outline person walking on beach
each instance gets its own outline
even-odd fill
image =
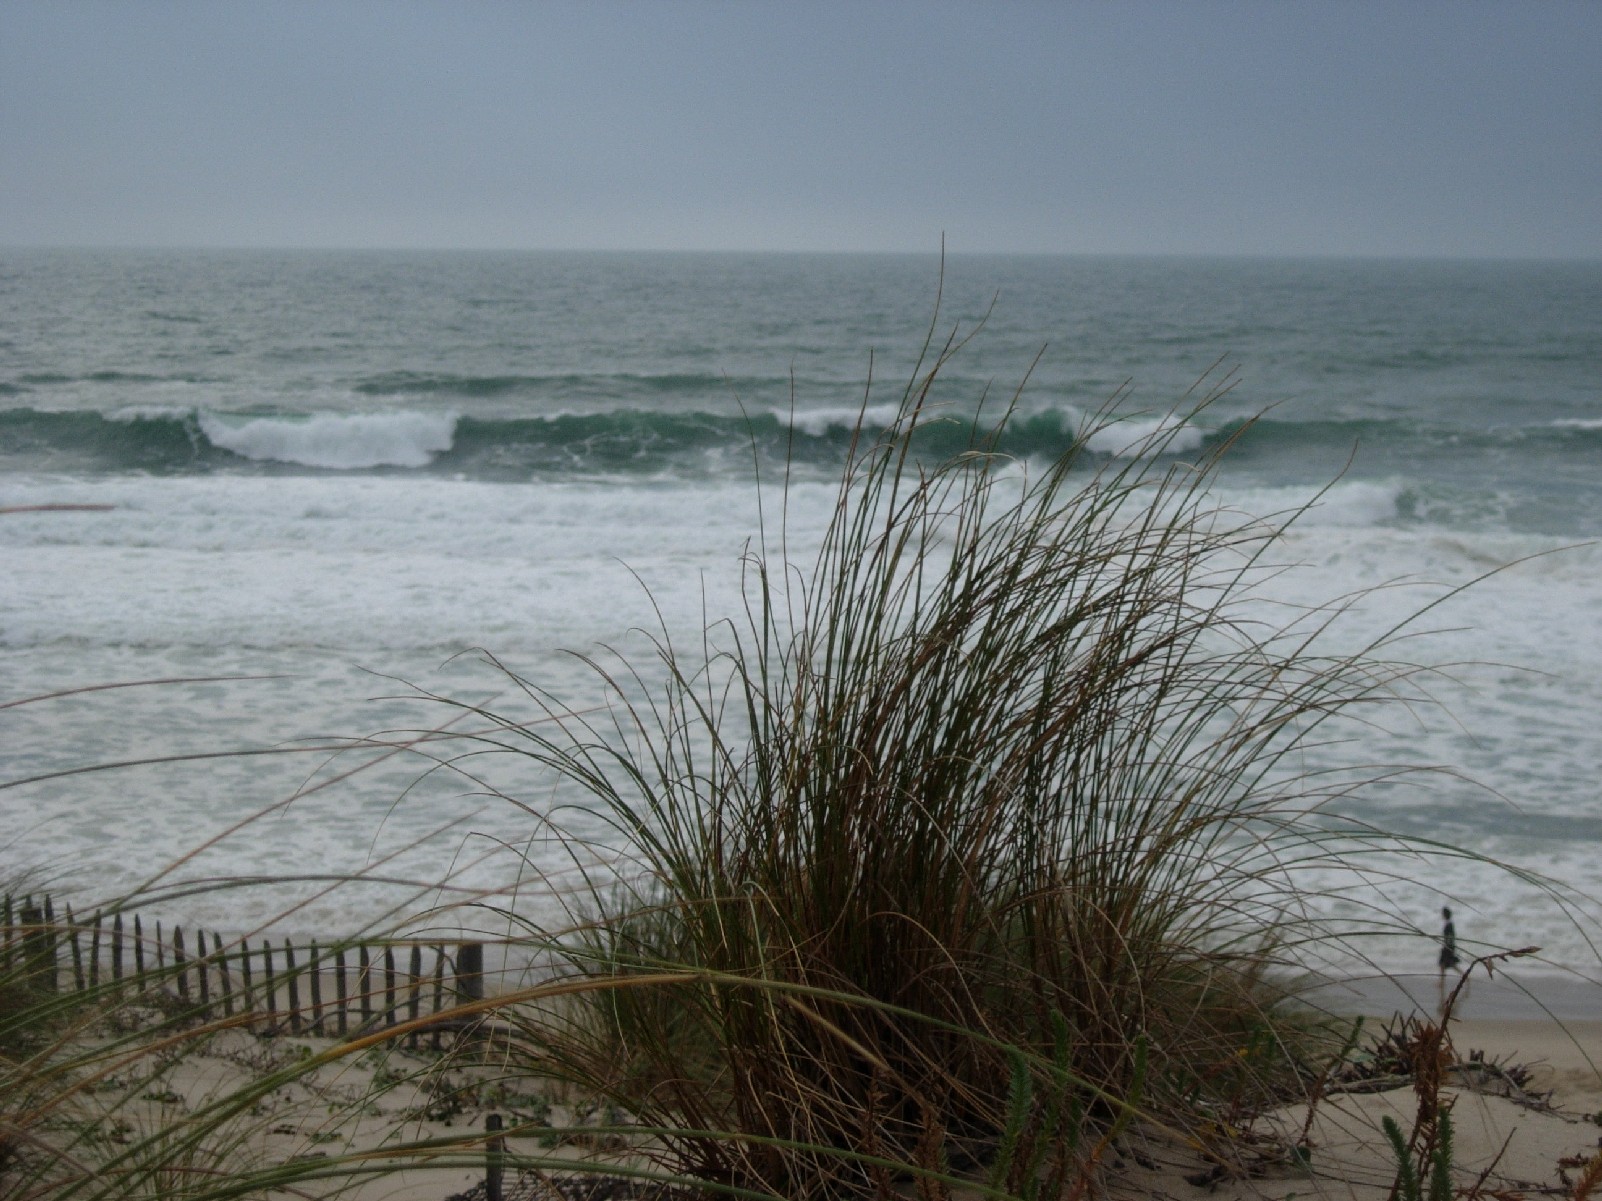
[[[1450,908],[1443,907],[1442,914],[1444,924],[1441,940],[1441,946],[1438,963],[1439,969],[1439,1005],[1444,1009],[1446,996],[1445,983],[1447,972],[1459,966],[1459,959],[1457,954],[1455,928]]]

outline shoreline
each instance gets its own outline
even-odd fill
[[[1534,1023],[1602,1021],[1602,982],[1576,976],[1514,970],[1488,977],[1476,972],[1459,997],[1453,1012],[1456,1021],[1513,1021]],[[1302,995],[1303,1002],[1335,1014],[1375,1016],[1418,1012],[1432,1017],[1439,1008],[1439,979],[1435,973],[1376,975],[1323,981]],[[1447,977],[1448,991],[1456,983],[1456,977]]]

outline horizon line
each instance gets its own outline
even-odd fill
[[[119,243],[27,242],[0,244],[0,253],[41,252],[394,254],[606,255],[828,257],[1169,259],[1198,260],[1279,260],[1602,264],[1602,252],[1591,255],[1472,253],[1429,251],[1113,250],[956,250],[946,247],[927,250],[846,248],[818,249],[731,247],[594,247],[464,245],[200,243]]]

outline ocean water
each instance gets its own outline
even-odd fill
[[[640,627],[688,630],[739,605],[739,555],[775,517],[779,465],[790,463],[789,536],[798,556],[819,536],[857,414],[885,421],[929,336],[978,331],[946,368],[934,399],[956,419],[1018,403],[1004,449],[1025,462],[1055,455],[1114,396],[1123,421],[1092,443],[1102,460],[1126,453],[1204,378],[1234,387],[1175,435],[1172,449],[1196,455],[1234,438],[1215,489],[1221,504],[1265,516],[1317,499],[1282,539],[1263,607],[1315,605],[1371,588],[1336,632],[1352,646],[1439,600],[1399,650],[1419,663],[1454,665],[1431,685],[1441,707],[1400,708],[1322,753],[1330,764],[1429,764],[1448,772],[1395,776],[1342,802],[1350,816],[1501,859],[1595,898],[1602,890],[1602,264],[952,257],[914,256],[0,251],[0,509],[0,656],[0,856],[7,872],[37,866],[91,892],[155,879],[369,872],[372,882],[328,891],[304,882],[300,908],[279,923],[343,930],[437,893],[427,883],[493,889],[522,871],[527,907],[543,904],[535,874],[561,868],[567,848],[541,816],[567,800],[515,756],[472,756],[438,739],[386,754],[398,731],[473,727],[472,715],[418,693],[532,713],[507,670],[577,706],[597,700],[594,676],[572,653],[619,646],[650,667]],[[1379,902],[1363,878],[1325,879],[1337,910],[1360,915],[1372,904],[1427,927],[1446,895],[1466,944],[1541,945],[1549,966],[1598,974],[1593,907],[1564,908],[1513,875],[1453,859],[1401,862]],[[230,931],[274,919],[285,892],[234,890],[172,898],[169,911]],[[1427,939],[1376,941],[1374,958],[1400,968],[1434,960]],[[564,808],[569,832],[602,839],[594,817]]]

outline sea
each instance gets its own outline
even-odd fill
[[[1379,781],[1337,802],[1343,817],[1450,850],[1330,869],[1313,903],[1402,932],[1362,944],[1380,966],[1431,969],[1443,903],[1469,950],[1539,945],[1542,968],[1599,977],[1597,907],[1602,877],[1602,262],[594,253],[45,250],[0,250],[0,873],[90,898],[144,888],[147,909],[229,932],[278,927],[349,932],[417,907],[491,896],[542,919],[575,860],[612,853],[608,823],[517,754],[453,737],[487,728],[474,706],[539,722],[545,704],[606,716],[596,666],[659,680],[653,633],[696,650],[698,629],[739,611],[742,554],[763,547],[805,564],[828,518],[856,424],[881,430],[927,351],[958,342],[932,397],[954,427],[1016,407],[1001,449],[1024,468],[1060,456],[1099,413],[1119,418],[1087,451],[1100,464],[1143,454],[1142,431],[1168,429],[1167,455],[1197,458],[1229,444],[1211,490],[1228,510],[1290,521],[1259,601],[1264,619],[1340,602],[1335,650],[1397,631],[1391,654],[1430,668],[1429,699],[1366,714],[1332,746],[1309,750],[1307,769],[1368,764]]]

